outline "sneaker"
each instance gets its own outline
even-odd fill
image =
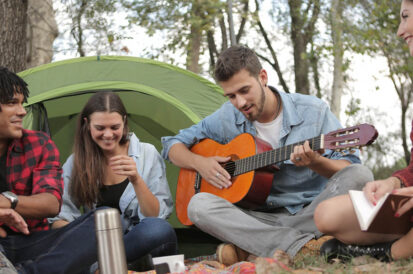
[[[301,248],[297,254],[298,255],[310,255],[315,256],[320,254],[320,249],[323,244],[327,241],[333,238],[332,236],[323,236],[317,239],[313,239],[309,241]]]
[[[5,274],[16,274],[18,273],[12,264],[3,253],[4,252],[0,252],[0,273]]]
[[[232,244],[227,244],[223,243],[218,246],[216,252],[217,256],[217,260],[221,263],[227,266],[229,266],[241,261],[245,261],[248,257],[250,254],[246,251]]]
[[[321,255],[325,256],[327,259],[329,261],[335,258],[338,258],[345,261],[349,260],[354,257],[363,256],[365,255],[370,256],[384,262],[388,262],[392,260],[391,255],[391,246],[393,242],[382,243],[371,245],[347,245],[334,238],[330,240],[325,242],[320,249]]]

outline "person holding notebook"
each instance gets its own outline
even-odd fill
[[[329,259],[337,257],[342,258],[349,258],[364,255],[369,255],[378,259],[385,261],[401,259],[413,257],[413,228],[406,235],[398,235],[361,232],[349,195],[343,195],[322,202],[316,209],[314,218],[316,225],[321,232],[336,237],[324,243],[321,248],[321,253],[327,256]],[[363,190],[369,201],[374,205],[384,194],[389,192],[411,196],[412,198],[402,206],[394,213],[396,217],[400,217],[413,207],[413,151],[412,147],[410,163],[406,168],[395,172],[392,176],[386,179],[368,182],[365,186]],[[403,0],[401,4],[400,17],[401,21],[397,33],[398,36],[406,41],[408,45],[410,53],[413,57],[413,0]],[[412,129],[410,137],[413,143],[413,120],[412,123]]]

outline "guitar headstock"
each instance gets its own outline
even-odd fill
[[[372,144],[378,136],[378,133],[374,126],[367,124],[362,124],[355,126],[337,130],[324,135],[324,148],[339,151],[346,149],[357,148],[368,145]]]

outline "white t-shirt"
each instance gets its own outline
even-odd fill
[[[280,132],[282,124],[282,119],[283,115],[282,110],[277,117],[277,118],[270,122],[266,123],[262,123],[255,121],[253,123],[257,131],[257,137],[269,143],[272,147],[273,148],[277,148],[279,144],[279,140]]]

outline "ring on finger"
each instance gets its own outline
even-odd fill
[[[301,161],[301,157],[296,157],[295,160],[297,161]]]
[[[216,174],[217,179],[218,178],[219,178],[221,174],[218,172]]]

